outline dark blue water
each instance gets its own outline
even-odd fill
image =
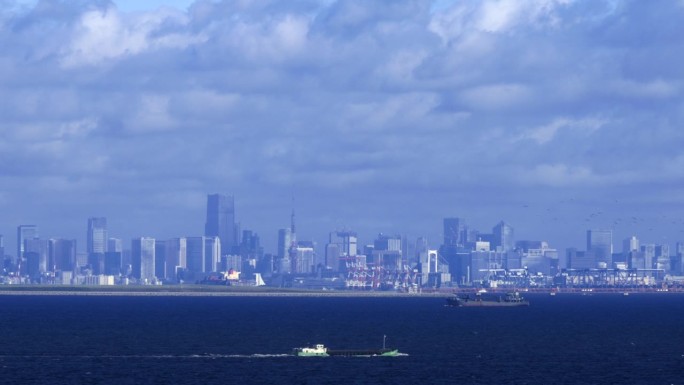
[[[208,384],[213,383],[352,384],[684,384],[684,295],[660,295],[530,296],[530,308],[447,308],[439,298],[169,297],[0,296],[0,382],[23,384],[83,383],[88,384]],[[387,343],[408,355],[403,357],[299,358],[288,355],[292,348],[320,342],[335,348],[381,347],[383,335],[387,335]]]

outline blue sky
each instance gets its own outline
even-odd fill
[[[529,0],[371,2],[358,0],[111,2],[97,0],[22,2],[0,0],[0,185],[0,231],[10,252],[17,224],[38,224],[41,236],[84,239],[87,216],[107,216],[111,234],[126,240],[141,235],[165,238],[202,234],[206,193],[234,194],[241,227],[258,231],[268,251],[273,251],[278,227],[287,227],[294,194],[300,237],[323,241],[330,230],[345,228],[358,231],[364,243],[380,232],[428,237],[432,247],[440,245],[442,217],[457,216],[486,233],[501,219],[514,226],[517,239],[547,240],[555,247],[583,246],[587,228],[613,228],[616,249],[632,234],[649,243],[684,242],[684,67],[684,2],[676,1]]]

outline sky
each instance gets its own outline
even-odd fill
[[[76,238],[84,251],[87,217],[106,216],[111,236],[125,239],[141,236],[165,238],[203,234],[207,193],[235,195],[236,216],[242,228],[257,231],[267,252],[275,252],[278,229],[289,226],[291,209],[295,208],[298,237],[324,243],[328,232],[338,229],[358,231],[361,243],[369,243],[379,233],[427,237],[431,247],[440,246],[443,217],[462,217],[472,227],[488,233],[501,219],[514,227],[517,240],[545,240],[560,250],[573,246],[584,249],[587,229],[612,229],[616,251],[624,238],[635,235],[645,244],[684,241],[684,126],[684,1],[545,0],[421,1],[310,0],[156,1],[0,1],[0,233],[4,234],[7,253],[14,254],[16,225],[38,224],[41,237]]]

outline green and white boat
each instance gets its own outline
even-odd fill
[[[324,346],[324,344],[317,344],[311,347],[293,348],[293,354],[300,357],[317,357],[340,356],[346,357],[359,356],[373,356],[392,357],[400,355],[398,349],[385,348],[385,337],[383,340],[383,347],[380,349],[358,349],[336,350],[330,349]]]

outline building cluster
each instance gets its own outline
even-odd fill
[[[366,290],[391,289],[408,291],[449,286],[501,286],[534,287],[655,285],[669,280],[676,281],[684,274],[682,260],[684,244],[678,243],[673,251],[667,245],[643,244],[634,236],[623,240],[621,251],[614,252],[612,230],[588,229],[586,249],[568,248],[562,256],[544,240],[515,240],[513,226],[501,221],[488,232],[481,232],[467,225],[463,218],[444,218],[443,223],[443,243],[432,249],[424,236],[410,242],[405,236],[380,234],[370,243],[360,244],[356,232],[344,229],[330,232],[328,241],[320,251],[314,241],[297,239],[294,210],[288,227],[278,230],[277,252],[265,253],[257,234],[249,230],[241,230],[235,218],[234,198],[228,195],[208,194],[204,235],[161,240],[150,237],[133,238],[126,249],[121,239],[109,237],[106,217],[92,217],[87,220],[87,243],[85,252],[78,252],[75,239],[40,238],[37,225],[20,225],[17,229],[17,248],[15,258],[5,252],[3,238],[0,234],[0,258],[4,263],[3,283],[13,283],[114,285],[119,284],[170,284],[191,283],[214,284],[244,284],[265,282],[272,286]]]

